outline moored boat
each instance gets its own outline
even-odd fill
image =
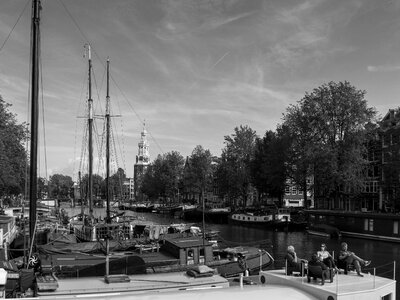
[[[282,228],[286,227],[290,224],[291,218],[289,210],[284,208],[276,208],[278,209],[264,210],[254,211],[236,212],[232,213],[229,218],[229,222],[233,224],[249,226],[255,226],[267,228]]]
[[[219,249],[215,249],[212,243],[199,237],[192,236],[167,239],[159,244],[149,244],[137,247],[139,251],[128,251],[112,252],[109,257],[109,266],[111,274],[124,274],[128,275],[135,274],[164,273],[186,271],[194,266],[201,265],[206,265],[211,268],[224,277],[230,277],[239,275],[247,270],[250,273],[257,273],[260,269],[264,269],[273,264],[273,258],[267,251],[254,247],[239,247]],[[60,278],[98,276],[104,273],[106,265],[105,262],[105,255],[100,252],[87,254],[78,251],[69,253],[55,252],[50,252],[55,248],[48,246],[40,247],[41,253],[39,256],[42,267],[47,269],[51,268],[55,275]]]
[[[381,213],[365,211],[348,211],[326,210],[318,210],[307,210],[305,211],[311,221],[315,220],[321,222],[329,219],[329,224],[338,228],[343,236],[347,236],[359,238],[392,242],[400,242],[400,232],[399,228],[400,220],[400,215],[391,213]]]

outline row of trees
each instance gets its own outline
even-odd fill
[[[221,198],[229,199],[232,204],[246,204],[252,188],[256,188],[258,197],[266,196],[282,200],[285,189],[286,180],[290,179],[304,191],[315,188],[328,199],[337,200],[344,197],[354,197],[361,194],[368,166],[367,147],[368,136],[377,129],[375,109],[368,107],[364,91],[358,90],[346,81],[337,83],[330,82],[319,87],[308,93],[295,104],[289,106],[283,116],[283,122],[277,126],[276,131],[267,131],[263,137],[258,137],[255,131],[247,126],[236,127],[232,135],[224,137],[224,146],[221,157],[215,160],[209,151],[197,146],[186,160],[186,169],[183,158],[177,151],[157,157],[144,177],[142,192],[150,198],[159,197],[175,197],[178,189],[194,191],[201,196],[205,190],[215,188]],[[317,179],[314,185],[309,185],[307,180],[312,177]],[[304,192],[305,202],[307,196]]]
[[[76,194],[74,196],[74,191],[73,186],[74,182],[70,176],[59,174],[55,174],[49,177],[48,185],[39,184],[42,189],[39,190],[41,195],[47,194],[50,198],[65,199],[74,198],[86,198],[89,177],[86,173],[81,179],[81,187],[82,195]],[[117,198],[122,199],[124,196],[124,189],[123,184],[127,177],[123,169],[119,168],[116,173],[110,176],[109,185],[109,194],[111,198]],[[93,196],[98,199],[104,199],[106,195],[106,180],[101,176],[95,173],[92,178],[93,184]],[[40,178],[39,182],[44,182],[44,180]]]
[[[350,192],[354,194],[360,191],[367,166],[366,153],[366,142],[369,133],[377,128],[375,120],[376,113],[375,109],[368,107],[364,91],[358,90],[347,81],[338,83],[330,82],[319,87],[308,93],[295,104],[289,106],[283,116],[282,123],[277,125],[276,131],[266,131],[263,137],[258,137],[256,132],[246,125],[234,128],[234,133],[224,137],[224,145],[221,156],[217,158],[201,146],[197,146],[187,159],[175,151],[158,156],[149,167],[142,181],[141,192],[149,198],[174,198],[183,190],[188,190],[201,196],[208,190],[215,187],[221,197],[245,205],[251,189],[256,189],[260,197],[265,195],[282,200],[286,181],[289,177],[304,190],[308,189],[307,180],[311,175],[318,179],[318,187],[328,198],[337,199]],[[25,124],[17,125],[15,118],[8,110],[9,106],[0,97],[0,154],[0,190],[1,196],[22,193],[24,182],[24,175],[27,156],[22,145],[27,135]],[[68,195],[68,187],[72,187],[72,178],[57,174],[50,178],[50,196],[64,197]],[[126,178],[125,172],[121,169],[110,179],[114,196],[122,192],[121,184]],[[94,195],[104,195],[104,180],[97,174],[94,178]],[[83,187],[87,177],[83,176]]]

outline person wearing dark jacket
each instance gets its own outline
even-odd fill
[[[309,266],[320,266],[322,270],[328,270],[328,266],[319,259],[317,254],[312,254],[311,260],[308,263]]]
[[[290,275],[293,271],[296,272],[300,272],[303,277],[304,273],[303,272],[305,268],[305,263],[307,263],[307,260],[299,258],[296,253],[294,248],[291,244],[287,249],[287,253],[285,257],[287,264],[288,275]]]
[[[323,285],[326,279],[331,278],[331,283],[332,281],[332,277],[330,277],[330,268],[322,262],[319,258],[317,254],[313,254],[310,261],[308,263],[308,281],[310,281],[310,277],[321,277],[322,279],[322,285]],[[321,273],[319,273],[319,270],[313,270],[312,266],[319,266],[321,269]]]

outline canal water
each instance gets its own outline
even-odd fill
[[[349,245],[349,250],[354,252],[361,257],[372,262],[370,266],[363,268],[363,272],[377,275],[393,279],[400,278],[400,268],[394,266],[394,262],[400,258],[400,244],[394,243],[354,238],[331,239],[310,235],[303,231],[293,232],[276,231],[269,229],[254,228],[243,226],[224,224],[220,224],[206,223],[206,230],[218,230],[221,244],[226,246],[253,245],[267,250],[275,260],[273,268],[281,268],[285,266],[284,258],[288,244],[295,247],[298,257],[310,260],[312,254],[319,250],[321,243],[325,243],[330,252],[334,251],[336,258],[340,249],[340,243],[344,241]],[[127,211],[126,214],[135,216],[159,224],[163,224],[180,223],[185,221],[173,218],[167,215],[148,213],[139,213]],[[105,210],[95,208],[94,213],[95,217],[105,216]],[[66,209],[70,216],[80,213],[80,208]],[[400,299],[400,284],[398,281],[397,286],[397,299]],[[201,224],[196,224],[201,227]]]

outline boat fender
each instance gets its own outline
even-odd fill
[[[260,278],[260,282],[263,284],[267,283],[266,282],[266,278],[263,274]]]

